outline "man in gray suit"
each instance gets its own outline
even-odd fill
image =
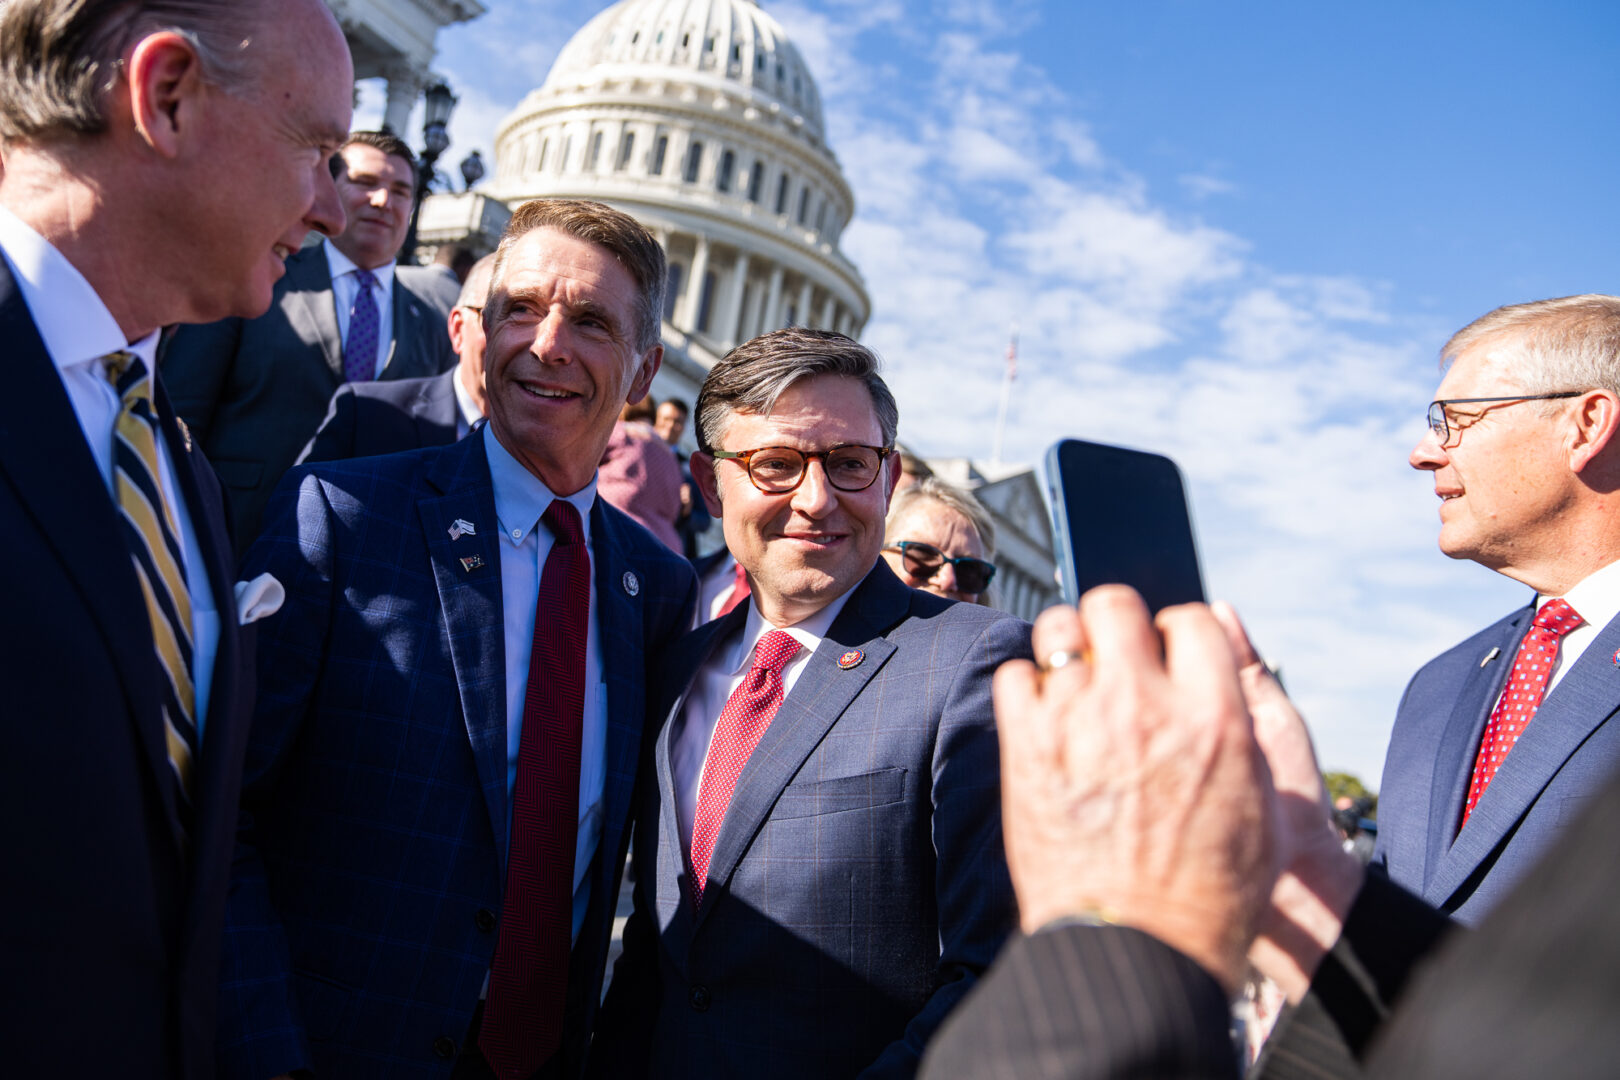
[[[448,337],[459,358],[457,366],[444,374],[420,378],[343,384],[334,394],[325,420],[297,459],[297,464],[385,454],[453,443],[468,433],[487,413],[484,362],[486,338],[481,321],[495,256],[491,254],[475,263],[448,318]]]
[[[212,460],[229,495],[236,548],[243,552],[259,531],[264,502],[319,425],[339,383],[427,376],[447,371],[455,361],[444,329],[456,295],[442,275],[428,268],[394,266],[408,226],[415,186],[415,167],[408,145],[387,133],[353,133],[332,166],[349,223],[342,233],[289,257],[269,312],[254,320],[234,319],[177,329],[160,363],[176,408]]]
[[[597,1071],[609,1076],[826,1078],[911,1076],[930,1035],[991,961],[1015,920],[1000,834],[998,755],[990,701],[991,674],[1003,660],[1029,656],[1029,626],[1011,616],[907,588],[880,558],[886,510],[898,475],[893,450],[898,411],[870,350],[835,333],[790,327],[741,345],[714,367],[699,396],[694,477],[749,582],[751,601],[687,636],[664,662],[656,708],[669,719],[655,741],[637,828],[635,906],[597,1040]]]

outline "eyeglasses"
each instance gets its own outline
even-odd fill
[[[1566,391],[1562,392],[1532,395],[1514,395],[1499,397],[1484,397],[1435,400],[1429,404],[1427,417],[1428,425],[1443,447],[1450,441],[1451,430],[1446,411],[1448,407],[1459,404],[1521,402],[1540,400],[1565,399],[1581,396],[1587,391]],[[1458,427],[1459,434],[1463,426]]]
[[[931,580],[947,563],[953,566],[958,591],[966,593],[981,593],[987,589],[996,574],[997,567],[989,561],[971,557],[949,557],[932,545],[915,541],[899,541],[885,549],[900,551],[904,568],[909,575],[918,580]]]
[[[884,459],[892,453],[892,449],[845,443],[820,452],[808,452],[789,447],[767,447],[744,451],[712,450],[713,458],[736,460],[744,466],[754,486],[764,493],[777,494],[792,492],[802,483],[810,460],[820,460],[828,483],[840,491],[857,492],[868,489],[878,477]]]

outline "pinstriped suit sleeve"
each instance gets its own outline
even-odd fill
[[[1236,1052],[1228,1036],[1228,1003],[1217,982],[1193,961],[1149,935],[1124,927],[1064,926],[1013,940],[981,983],[944,1026],[930,1046],[920,1074],[923,1080],[1108,1080],[1131,1078],[1162,1080],[1229,1080],[1238,1076]]]

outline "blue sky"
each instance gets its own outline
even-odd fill
[[[1073,435],[1170,452],[1188,475],[1211,593],[1235,603],[1310,719],[1324,766],[1352,769],[1375,786],[1403,683],[1422,662],[1528,598],[1528,589],[1437,552],[1433,485],[1405,464],[1438,377],[1436,350],[1452,331],[1499,304],[1586,291],[1616,292],[1614,198],[1620,6],[1606,3],[1378,2],[1350,5],[1154,0],[1125,4],[971,0],[763,0],[805,55],[822,86],[830,143],[852,181],[858,209],[843,246],[868,279],[875,310],[863,337],[883,354],[902,409],[902,439],[925,454],[988,457],[1007,331],[1016,322],[1022,338],[1006,458],[1034,463],[1057,437]],[[543,79],[558,48],[604,4],[598,0],[486,0],[488,15],[440,34],[438,67],[461,95],[448,162],[479,146],[491,162],[494,125]],[[381,116],[376,92],[364,94],[358,122]]]

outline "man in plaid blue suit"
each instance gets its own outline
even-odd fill
[[[478,1032],[502,918],[507,860],[522,833],[510,825],[531,655],[539,655],[535,600],[554,539],[542,516],[556,499],[579,511],[591,566],[572,927],[562,1045],[534,1075],[567,1076],[579,1068],[605,965],[643,734],[645,663],[690,624],[696,584],[689,566],[628,518],[595,498],[595,470],[621,405],[644,396],[662,358],[658,336],[665,262],[655,240],[631,218],[598,203],[530,202],[515,214],[498,249],[486,319],[489,423],[455,445],[294,470],[275,495],[267,530],[247,556],[248,575],[271,571],[288,590],[283,610],[264,623],[258,670],[260,698],[247,758],[242,825],[228,921],[222,993],[221,1076],[257,1080],[308,1070],[322,1077],[489,1077]]]
[[[712,370],[699,397],[693,474],[748,581],[752,600],[687,636],[658,671],[654,716],[665,717],[637,818],[635,906],[593,1049],[592,1072],[614,1077],[747,1078],[909,1077],[933,1031],[985,970],[1014,924],[1014,903],[1002,848],[998,754],[990,697],[992,672],[1005,660],[1030,656],[1029,625],[1006,614],[907,588],[880,557],[886,511],[898,474],[895,403],[869,350],[837,333],[791,327],[735,348]],[[762,654],[789,653],[764,731],[735,722]],[[758,736],[738,771],[740,731]]]

